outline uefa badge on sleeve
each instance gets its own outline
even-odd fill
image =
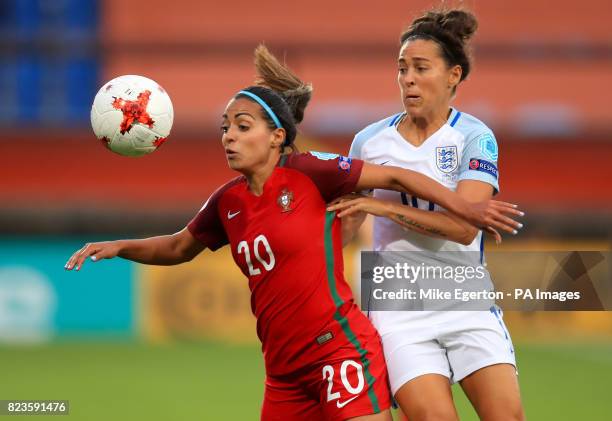
[[[282,208],[282,212],[287,212],[292,210],[291,205],[293,201],[293,193],[285,188],[281,192],[277,200],[278,205]]]
[[[338,161],[338,168],[343,171],[348,172],[350,172],[352,158],[349,157],[339,156]]]

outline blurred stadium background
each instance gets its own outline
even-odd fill
[[[143,267],[119,260],[87,265],[80,273],[65,273],[62,268],[69,255],[87,241],[169,233],[181,229],[218,185],[232,176],[219,145],[219,117],[229,97],[253,80],[252,49],[263,41],[316,89],[298,143],[301,148],[346,153],[355,132],[367,124],[401,109],[395,78],[399,33],[417,13],[440,3],[424,0],[372,2],[310,0],[299,7],[285,2],[215,2],[190,0],[127,2],[116,0],[1,0],[0,5],[0,333],[0,399],[70,399],[72,418],[87,420],[128,419],[257,419],[263,388],[263,366],[250,311],[247,285],[226,252],[202,255],[192,263],[170,268]],[[481,24],[475,40],[475,67],[470,79],[460,87],[455,106],[480,117],[495,130],[500,146],[501,198],[519,203],[527,213],[525,230],[516,238],[506,238],[501,250],[609,250],[612,237],[612,109],[609,104],[612,82],[612,5],[609,1],[473,0],[460,3],[476,12]],[[515,342],[527,418],[539,420],[612,420],[607,382],[612,374],[612,313],[598,312],[505,313]],[[138,159],[119,157],[102,148],[89,129],[89,109],[95,93],[105,81],[122,74],[142,74],[159,82],[173,98],[176,116],[173,134],[158,153]],[[367,247],[367,234],[345,252],[349,269],[360,247]],[[455,390],[463,419],[477,419],[459,390]]]

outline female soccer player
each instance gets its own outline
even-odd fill
[[[293,145],[296,135],[296,125],[301,121],[312,90],[282,65],[264,48],[256,49],[256,64],[260,78],[257,85],[241,90],[229,102],[222,117],[222,142],[229,166],[241,174],[215,191],[187,227],[175,234],[138,240],[124,240],[87,244],[69,259],[66,268],[79,270],[87,257],[94,261],[117,256],[145,264],[172,265],[190,260],[207,247],[213,251],[229,243],[235,262],[247,277],[252,294],[252,309],[257,319],[257,333],[262,342],[266,371],[265,393],[261,416],[262,420],[390,420],[390,397],[385,363],[378,334],[353,301],[352,293],[343,275],[340,219],[326,209],[327,202],[355,190],[377,187],[409,192],[436,202],[478,225],[492,225],[503,228],[516,223],[501,214],[517,214],[511,205],[490,201],[473,206],[456,194],[424,176],[397,168],[376,166],[341,156],[317,153],[284,155],[282,150]]]
[[[471,66],[467,43],[478,27],[474,14],[460,10],[429,12],[415,20],[402,35],[398,63],[398,80],[404,111],[369,126],[357,134],[351,148],[350,156],[368,162],[397,166],[417,171],[454,190],[469,202],[479,202],[490,198],[498,189],[498,148],[492,131],[477,118],[450,107],[457,87],[469,74]],[[522,420],[523,414],[516,372],[514,350],[499,309],[494,306],[488,311],[372,312],[371,319],[381,335],[393,394],[409,420],[458,420],[449,383],[459,382],[482,420]],[[375,215],[373,245],[375,250],[408,251],[428,251],[452,265],[450,251],[460,252],[467,261],[474,255],[483,262],[483,234],[479,230],[418,194],[408,194],[376,189],[373,196],[348,200],[329,208],[341,216],[354,215],[343,223],[344,237],[351,237],[366,215],[362,211]],[[487,228],[500,241],[498,231]]]

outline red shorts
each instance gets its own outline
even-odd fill
[[[336,421],[382,412],[391,406],[391,396],[388,384],[388,378],[381,341],[376,330],[366,336],[349,334],[335,339],[342,340],[335,352],[326,359],[310,365],[296,373],[283,377],[266,376],[265,391],[261,417],[262,421],[278,420],[305,421],[325,420]]]

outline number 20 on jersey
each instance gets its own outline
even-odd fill
[[[261,275],[261,268],[267,271],[271,271],[275,265],[275,259],[274,254],[266,237],[262,233],[254,239],[252,246],[253,253],[257,262],[256,261],[257,268],[253,263],[252,258],[251,247],[247,241],[243,240],[238,243],[237,250],[237,254],[244,254],[245,256],[249,272],[249,276]],[[268,256],[261,256],[260,251],[262,246]]]

